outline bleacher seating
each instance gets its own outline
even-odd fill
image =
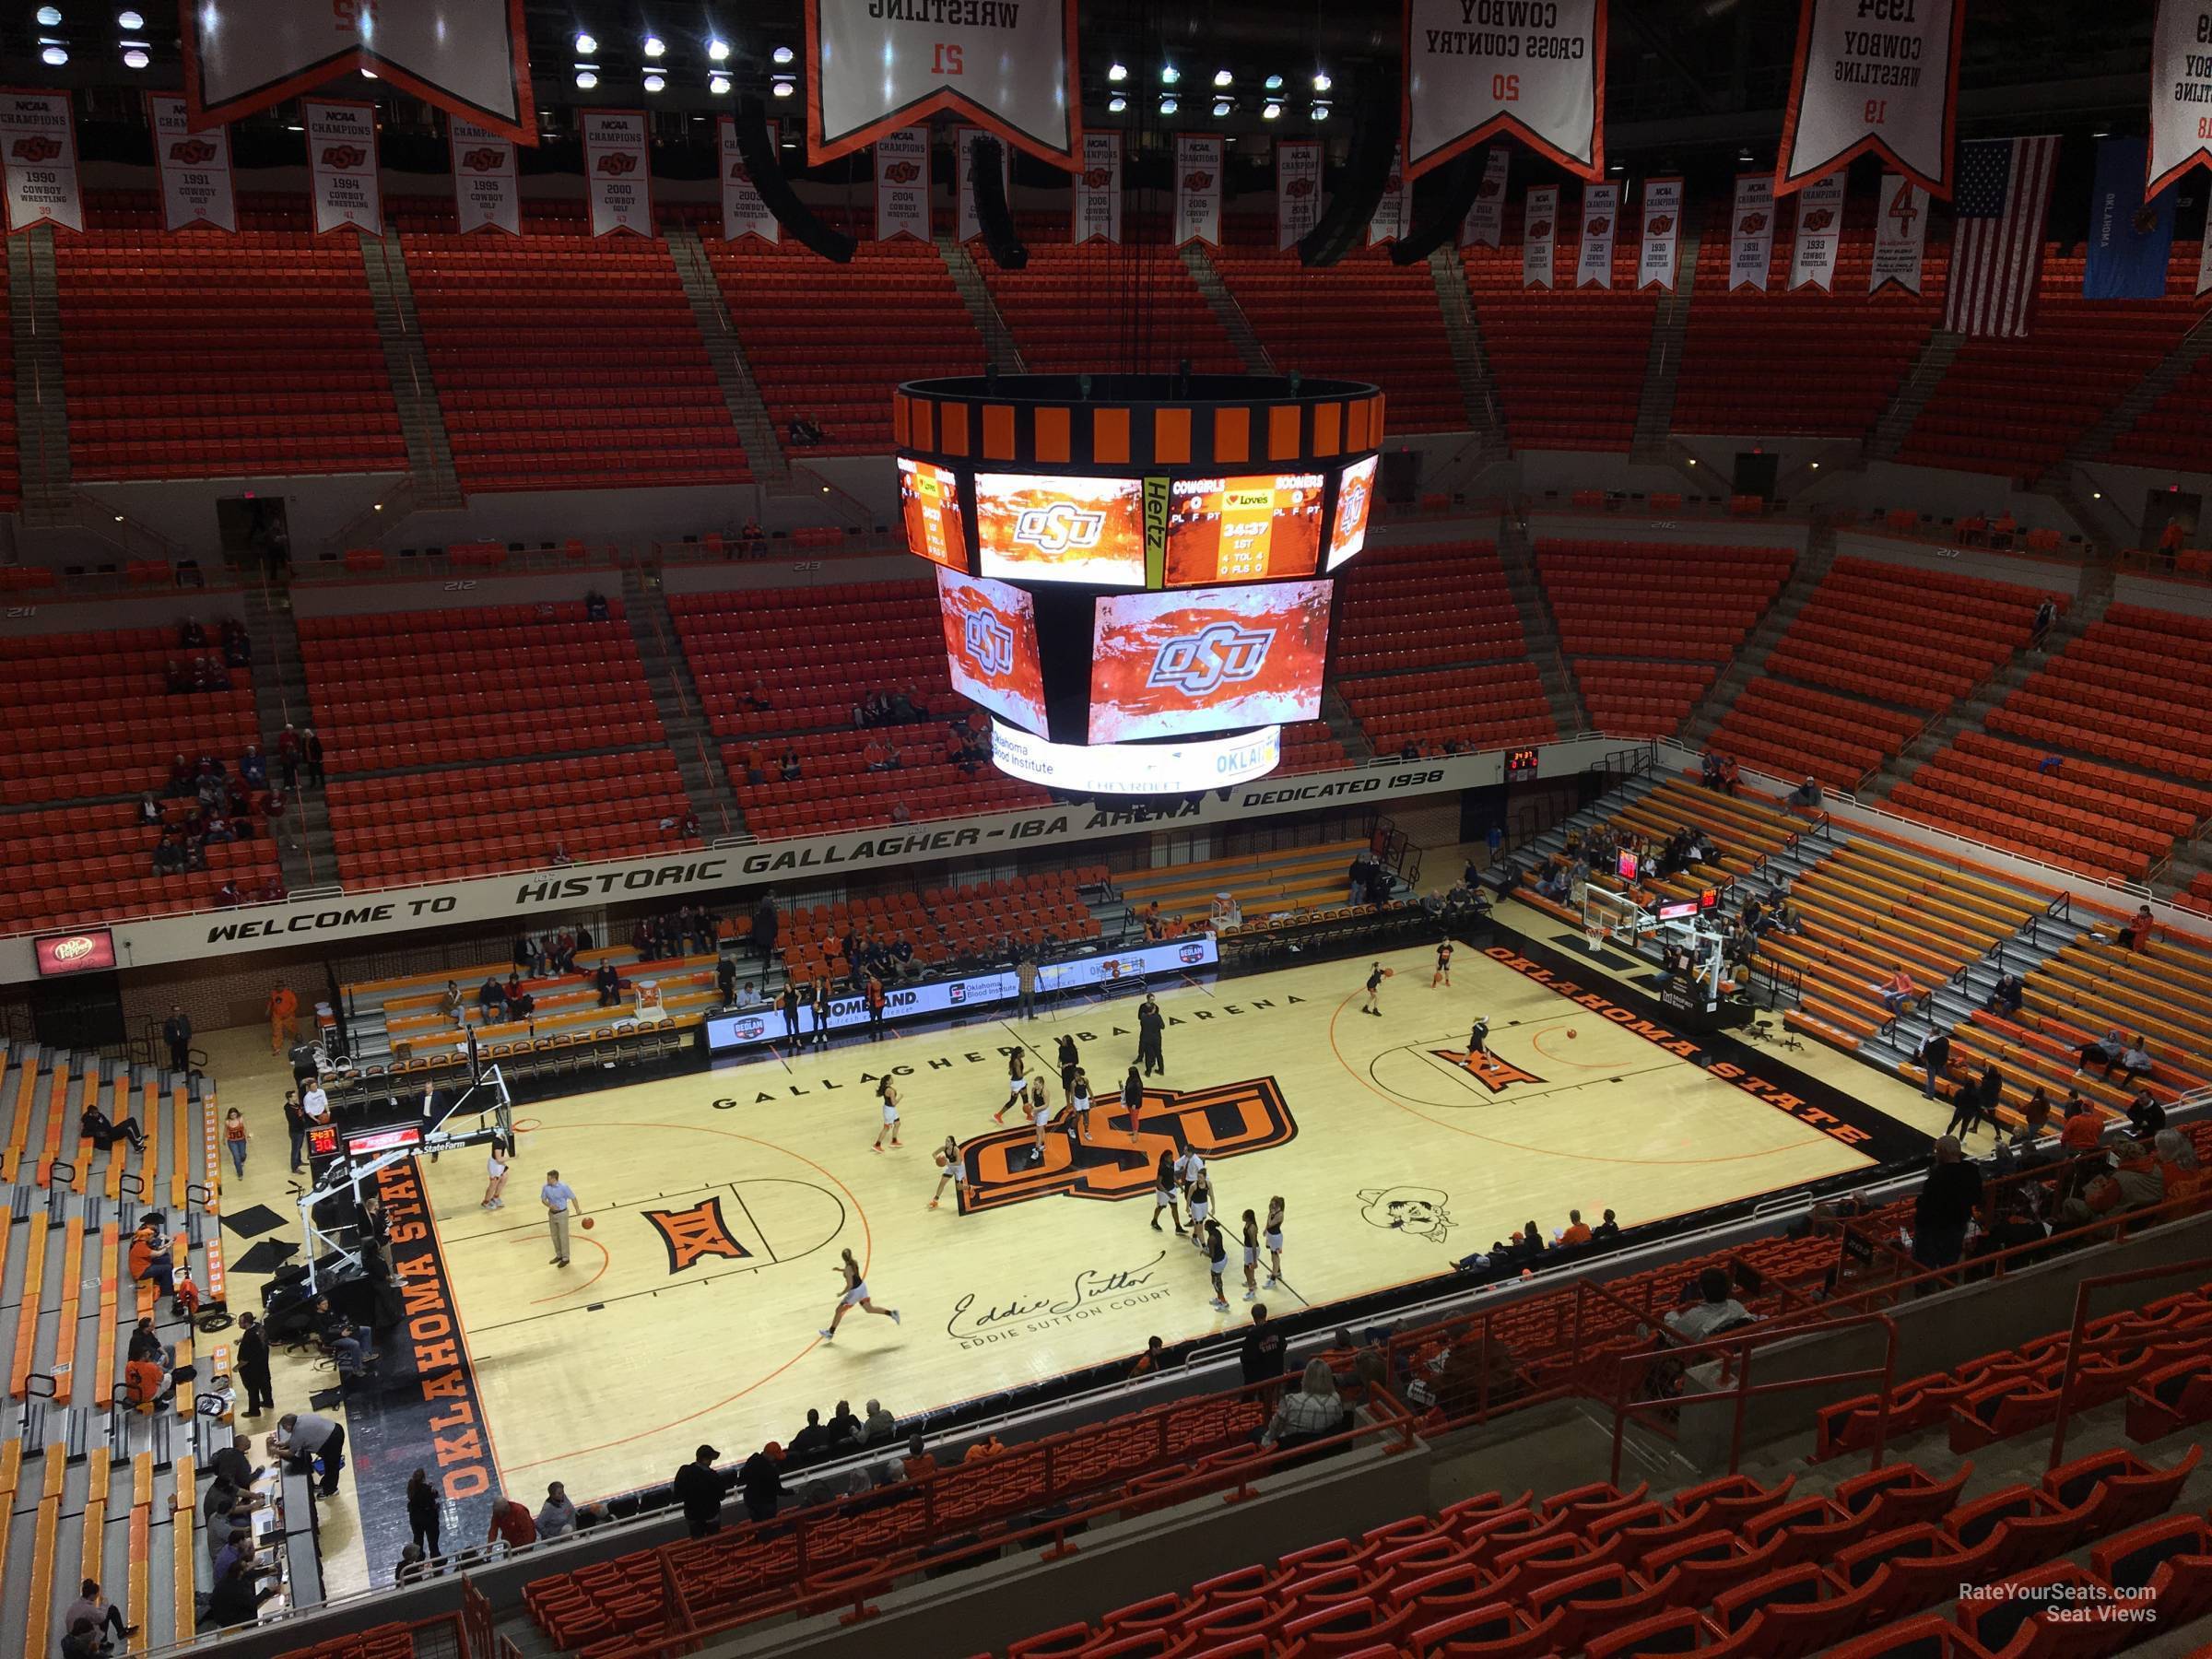
[[[860,243],[850,265],[831,266],[795,241],[771,245],[749,238],[733,243],[712,239],[703,244],[751,371],[780,437],[801,416],[822,429],[822,454],[886,454],[891,451],[890,388],[906,380],[982,371],[983,344],[935,246],[907,241]]]
[[[408,232],[401,241],[461,485],[469,491],[736,484],[749,480],[746,457],[665,242],[533,233],[492,240]]]
[[[2173,347],[2205,307],[2195,295],[2195,249],[2176,249],[2170,264],[2164,300],[2091,300],[2083,296],[2084,255],[2047,244],[2030,332],[2025,339],[1972,339],[1964,344],[1911,429],[1897,457],[1900,462],[2006,475],[2025,484],[2051,470],[2077,437],[2088,429]]]
[[[1579,214],[1572,235],[1560,226],[1554,253],[1555,287],[1547,290],[1524,288],[1519,227],[1522,206],[1506,206],[1507,231],[1501,247],[1469,246],[1461,251],[1486,359],[1510,442],[1517,449],[1628,452],[1645,376],[1656,303],[1656,291],[1636,291],[1640,243],[1617,225],[1611,290],[1575,286],[1581,244]]]
[[[888,945],[902,938],[912,947],[915,960],[934,968],[973,954],[999,958],[1002,941],[1035,950],[1052,944],[1100,938],[1102,927],[1077,890],[1105,879],[1104,866],[1086,866],[943,888],[877,893],[842,902],[794,908],[779,937],[786,975],[798,982],[827,977],[843,986],[852,969],[841,948],[848,932]]]
[[[1259,925],[1280,914],[1292,916],[1348,902],[1348,869],[1355,855],[1367,848],[1363,841],[1334,841],[1312,846],[1179,864],[1122,873],[1115,881],[1132,913],[1144,913],[1157,902],[1162,922],[1172,926],[1199,927],[1206,924],[1215,895],[1226,892],[1236,901],[1248,925]]]
[[[1013,335],[1026,369],[1032,372],[1088,372],[1106,362],[1123,364],[1133,347],[1149,355],[1156,368],[1165,371],[1187,359],[1194,373],[1241,373],[1243,369],[1232,344],[1175,250],[1159,244],[1110,245],[1096,241],[1080,247],[1051,243],[1032,244],[1025,270],[1006,272],[987,259],[978,261],[995,305]]]
[[[1545,539],[1535,543],[1537,565],[1563,650],[1576,677],[1594,726],[1613,735],[1665,736],[1673,734],[1729,661],[1786,580],[1794,558],[1788,548],[1617,541]]]
[[[2202,412],[2212,400],[2212,358],[2201,359],[2139,417],[2135,425],[2116,437],[2103,456],[2109,462],[2131,465],[2201,472],[2206,464]]]

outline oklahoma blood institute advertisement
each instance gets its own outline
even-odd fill
[[[1096,601],[1088,741],[1098,744],[1318,718],[1332,582],[1317,581],[1163,594],[1109,595]]]

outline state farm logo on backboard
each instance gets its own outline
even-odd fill
[[[971,611],[965,616],[963,627],[963,648],[981,674],[987,677],[1003,677],[1012,670],[1015,654],[1015,636],[996,616],[987,611]]]
[[[14,143],[11,153],[16,159],[33,163],[41,163],[58,159],[64,150],[58,141],[45,135],[32,135],[18,138]]]
[[[1056,501],[1045,506],[1024,509],[1018,516],[1011,538],[1051,555],[1099,547],[1105,524],[1105,514],[1083,510],[1065,501]]]
[[[1225,684],[1253,679],[1260,674],[1276,636],[1276,629],[1245,629],[1229,621],[1209,624],[1195,634],[1169,639],[1160,648],[1147,676],[1147,685],[1179,689],[1197,698]]]
[[[187,138],[172,143],[169,154],[171,161],[187,166],[203,166],[212,161],[218,154],[217,147],[210,141],[203,138]]]

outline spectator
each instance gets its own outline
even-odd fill
[[[267,761],[255,744],[249,743],[245,749],[239,763],[239,778],[253,789],[265,789],[267,783]]]
[[[98,1150],[107,1151],[119,1140],[128,1140],[134,1150],[144,1153],[146,1143],[142,1129],[135,1116],[127,1117],[119,1124],[112,1122],[94,1100],[88,1100],[80,1117],[80,1134],[84,1138],[91,1140]]]
[[[862,1442],[862,1420],[852,1412],[849,1402],[841,1399],[837,1403],[827,1427],[832,1455],[840,1454]]]
[[[1824,793],[1822,787],[1815,777],[1807,775],[1797,788],[1788,795],[1787,802],[1793,807],[1806,812],[1818,811],[1824,803]]]
[[[2151,941],[2151,934],[2158,923],[2150,908],[2147,903],[2139,906],[2138,911],[2129,924],[2119,932],[2116,942],[2121,948],[2139,953],[2146,950]]]
[[[909,1440],[907,1456],[900,1462],[900,1477],[908,1481],[923,1480],[934,1477],[938,1465],[934,1455],[926,1450],[924,1439],[917,1435]]]
[[[1918,994],[1917,986],[1902,963],[1895,964],[1893,972],[1885,986],[1879,988],[1880,1000],[1892,1017],[1899,1016]]]
[[[2023,1149],[2033,1145],[2047,1134],[2052,1110],[2052,1103],[2047,1090],[2039,1085],[2024,1107],[2022,1121],[2010,1136],[2007,1145],[2017,1149]]]
[[[1663,1321],[1677,1342],[1690,1346],[1726,1331],[1754,1322],[1755,1316],[1734,1299],[1727,1271],[1713,1265],[1701,1269],[1698,1283],[1699,1301],[1689,1309],[1665,1313]]]
[[[191,1060],[190,1050],[193,1029],[192,1022],[180,1005],[172,1005],[171,1015],[163,1023],[163,1037],[169,1052],[171,1069],[181,1072],[189,1072]]]
[[[1931,1100],[1936,1100],[1937,1080],[1947,1073],[1951,1049],[1951,1038],[1948,1030],[1941,1026],[1933,1026],[1919,1046],[1915,1058],[1924,1070],[1923,1088],[1924,1097]]]
[[[1936,1144],[1935,1163],[1915,1201],[1912,1254],[1916,1263],[1931,1270],[1947,1267],[1959,1261],[1969,1226],[1983,1199],[1983,1180],[1980,1169],[1963,1157],[1959,1140],[1946,1134]]]
[[[549,1483],[546,1499],[535,1518],[536,1535],[543,1541],[571,1535],[576,1528],[577,1507],[566,1493],[563,1482]]]
[[[615,1006],[620,1000],[620,977],[612,961],[602,961],[594,976],[598,997],[598,1007]]]
[[[882,1406],[878,1400],[871,1398],[865,1404],[865,1415],[863,1424],[862,1441],[864,1444],[874,1444],[889,1441],[895,1436],[896,1421],[894,1416]]]
[[[2034,616],[2031,632],[2031,648],[2040,650],[2055,620],[2056,611],[2053,600],[2046,596],[2039,605]]]
[[[83,1614],[65,1617],[65,1630],[59,1647],[61,1659],[104,1659],[112,1650],[92,1619]]]
[[[821,1423],[818,1409],[809,1408],[806,1413],[806,1424],[794,1436],[789,1447],[789,1454],[794,1465],[802,1465],[823,1460],[831,1448],[829,1430]]]
[[[1280,1327],[1270,1324],[1266,1305],[1255,1302],[1251,1312],[1251,1325],[1242,1338],[1240,1349],[1240,1365],[1243,1382],[1248,1386],[1263,1383],[1278,1383],[1284,1373],[1285,1340]]]
[[[1618,1238],[1621,1230],[1613,1209],[1606,1208],[1600,1223],[1592,1230],[1593,1241],[1608,1241]]]
[[[241,1433],[234,1436],[230,1445],[217,1453],[210,1465],[213,1471],[241,1491],[248,1490],[262,1471],[253,1463],[251,1437]]]
[[[2118,1065],[2131,1045],[2129,1034],[2122,1028],[2116,1026],[2109,1029],[2097,1041],[2087,1044],[2079,1051],[2077,1070],[2085,1071],[2098,1067],[2109,1080],[2113,1066]]]
[[[488,973],[477,994],[482,1023],[488,1025],[500,1023],[504,1018],[506,1004],[506,991],[496,974]]]
[[[2156,1134],[2153,1141],[2155,1157],[2163,1181],[2163,1198],[2168,1201],[2199,1196],[2206,1188],[2206,1177],[2194,1146],[2186,1135],[2178,1129],[2161,1128]]]
[[[119,1609],[104,1597],[100,1581],[88,1578],[81,1582],[79,1597],[65,1611],[64,1621],[65,1628],[74,1630],[80,1620],[89,1620],[95,1630],[112,1630],[117,1638],[125,1638],[136,1632],[138,1626],[125,1624]]]
[[[2146,1033],[2137,1032],[2124,1049],[2117,1062],[2117,1067],[2124,1076],[2127,1083],[2132,1086],[2138,1078],[2150,1075],[2154,1068],[2154,1063],[2147,1050]],[[2107,1073],[2108,1078],[2112,1068],[2108,1067]]]
[[[465,1003],[455,981],[449,981],[440,1000],[439,1010],[445,1018],[463,1024],[466,1023]]]
[[[783,1448],[771,1441],[745,1461],[737,1472],[737,1480],[749,1518],[756,1522],[771,1521],[776,1514],[780,1498],[791,1494],[781,1479],[781,1464],[784,1454]]]
[[[2007,1018],[2018,1018],[2024,1004],[2024,980],[2018,974],[2006,973],[1999,976],[1984,1006],[1988,1010]]]
[[[311,724],[302,728],[300,735],[301,764],[310,786],[323,789],[326,784],[324,742]],[[293,787],[288,779],[286,786]]]
[[[403,1587],[418,1583],[431,1575],[430,1560],[419,1545],[411,1542],[403,1547],[400,1557],[394,1567],[393,1583],[396,1587]]]
[[[2155,1155],[2155,1143],[2124,1142],[2113,1155],[2111,1169],[2094,1175],[2077,1195],[2067,1198],[2060,1207],[2060,1218],[2069,1225],[2081,1227],[2101,1217],[2153,1206],[2161,1202],[2165,1194],[2163,1173]]]
[[[1287,1451],[1343,1432],[1350,1414],[1338,1393],[1335,1376],[1326,1361],[1317,1356],[1307,1363],[1297,1390],[1283,1395],[1261,1437],[1261,1445]]]
[[[720,1511],[724,1496],[735,1483],[736,1477],[713,1467],[719,1452],[709,1444],[699,1445],[693,1461],[678,1470],[674,1477],[674,1494],[683,1508],[692,1539],[702,1537],[720,1530]]]
[[[530,1512],[519,1502],[502,1495],[495,1498],[491,1507],[486,1539],[487,1544],[498,1542],[512,1549],[523,1547],[537,1541],[537,1528]]]
[[[288,792],[297,790],[301,752],[301,743],[299,732],[288,723],[279,734],[276,748],[279,779]]]
[[[259,1603],[268,1592],[257,1591],[250,1559],[241,1559],[231,1564],[227,1573],[218,1580],[202,1616],[202,1622],[225,1627],[251,1624],[257,1618]]]
[[[595,589],[588,591],[583,599],[588,621],[606,621],[609,618],[609,606],[606,596]]]
[[[796,415],[788,422],[787,434],[790,446],[795,448],[812,448],[820,446],[824,441],[824,432],[820,426],[806,415]]]
[[[1592,1230],[1583,1220],[1579,1209],[1571,1209],[1569,1226],[1558,1234],[1558,1243],[1563,1246],[1571,1246],[1588,1242],[1592,1238]]]
[[[2162,1106],[2147,1093],[2138,1093],[2131,1101],[2127,1110],[2127,1116],[2131,1130],[2136,1136],[2146,1138],[2156,1135],[2166,1127],[2166,1115]]]
[[[149,1215],[134,1235],[128,1254],[130,1278],[135,1282],[150,1284],[161,1297],[173,1295],[174,1264],[169,1239],[159,1230],[157,1217]]]
[[[565,841],[558,835],[547,856],[547,863],[552,867],[565,867],[573,864],[573,859],[565,847]]]

